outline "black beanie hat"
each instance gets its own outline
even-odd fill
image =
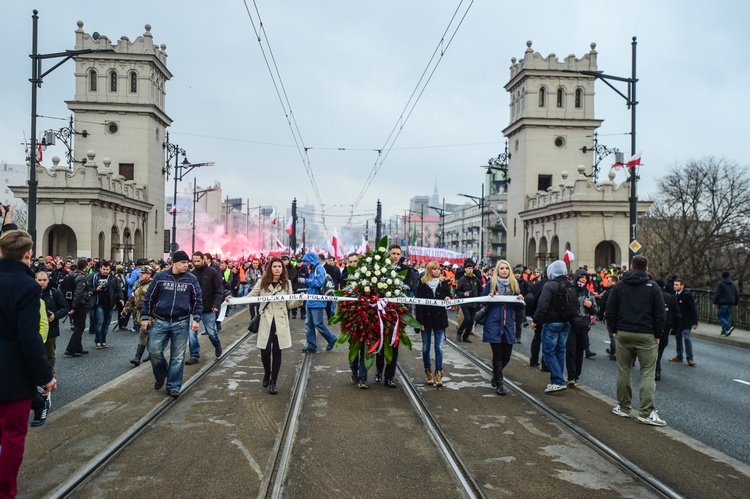
[[[172,259],[173,263],[175,263],[184,261],[188,261],[191,259],[185,251],[180,250],[180,251],[175,252],[175,253]]]

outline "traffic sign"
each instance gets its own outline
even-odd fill
[[[629,245],[629,248],[635,253],[637,253],[642,247],[642,246],[637,240],[633,240]]]
[[[170,244],[170,251],[173,253],[179,250],[179,244],[176,242]]]

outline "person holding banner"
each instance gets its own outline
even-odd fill
[[[496,265],[494,274],[484,287],[483,296],[517,296],[517,302],[508,302],[490,303],[483,329],[483,342],[490,343],[492,351],[493,378],[491,382],[492,386],[496,388],[496,393],[502,396],[507,395],[504,386],[503,369],[510,362],[513,346],[516,342],[515,325],[515,314],[520,312],[524,306],[524,297],[520,292],[520,286],[512,272],[509,263],[501,259]]]
[[[332,333],[329,328],[324,319],[324,312],[327,302],[322,300],[306,300],[307,315],[305,324],[307,344],[301,351],[303,353],[318,353],[316,334],[316,329],[322,335],[327,342],[326,351],[332,350],[337,340],[337,336]],[[308,295],[320,295],[320,289],[325,284],[326,278],[326,273],[323,265],[318,256],[315,252],[309,251],[303,258],[303,262],[310,266],[310,276],[306,278],[300,277],[300,284],[306,286]]]
[[[424,327],[421,331],[422,341],[422,355],[427,385],[443,386],[442,379],[443,344],[448,324],[447,312],[446,307],[422,305],[415,305],[416,320]],[[417,286],[416,297],[437,300],[449,300],[451,291],[447,282],[441,274],[440,263],[433,261],[428,263],[426,269]],[[431,340],[434,334],[435,367],[434,380],[431,368],[430,357]]]
[[[264,370],[263,387],[267,387],[270,394],[274,395],[278,393],[276,386],[282,358],[280,350],[292,347],[288,309],[295,309],[303,304],[299,301],[270,301],[259,305],[260,323],[257,338],[257,346],[261,351],[261,358]],[[280,258],[275,257],[270,259],[262,276],[250,293],[249,297],[281,295],[287,295],[292,294],[292,285],[288,278],[286,267]]]

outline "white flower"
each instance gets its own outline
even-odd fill
[[[370,288],[367,286],[364,287],[364,292],[370,292]]]
[[[379,264],[376,263],[373,268],[375,269],[373,270],[380,270],[380,268],[381,268]]]
[[[368,263],[372,263],[372,257],[368,257],[364,260]]]
[[[394,278],[398,275],[396,271],[394,270],[392,270],[390,275],[391,275],[392,278]]]
[[[401,291],[397,289],[394,291],[394,295],[397,296],[399,296],[401,293]]]
[[[369,271],[366,271],[365,275],[367,276],[365,277],[370,277],[372,276],[372,272],[368,270]]]
[[[358,279],[360,277],[360,273],[359,272],[355,272],[353,276],[354,279]]]
[[[389,279],[386,280],[386,282],[388,285],[392,285],[393,284],[393,280],[389,278]]]
[[[375,276],[381,276],[382,274],[383,273],[379,270],[376,270],[374,273]]]
[[[374,259],[377,261],[381,260],[381,256],[380,255],[376,255],[375,254]],[[377,269],[377,266],[376,267]]]
[[[378,281],[377,277],[372,277],[371,280],[372,283],[377,283]]]
[[[393,294],[389,291],[388,290],[385,294],[386,297],[391,297],[392,295]]]

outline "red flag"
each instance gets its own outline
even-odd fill
[[[277,217],[275,209],[275,207],[274,207],[271,215],[272,223],[272,225],[276,225],[277,223]]]
[[[566,263],[568,263],[574,260],[575,259],[575,255],[569,250],[566,250],[564,255],[563,257],[563,261]]]
[[[288,248],[285,247],[277,237],[275,240],[277,247],[281,249],[282,251]]]
[[[334,257],[337,261],[339,258],[339,248],[337,232],[338,231],[334,230],[332,238],[333,254]]]
[[[641,163],[641,153],[639,152],[631,157],[627,162],[627,167],[629,168],[633,168],[640,165]]]
[[[290,216],[286,227],[285,230],[286,234],[291,236],[292,234],[293,221],[293,217]]]

